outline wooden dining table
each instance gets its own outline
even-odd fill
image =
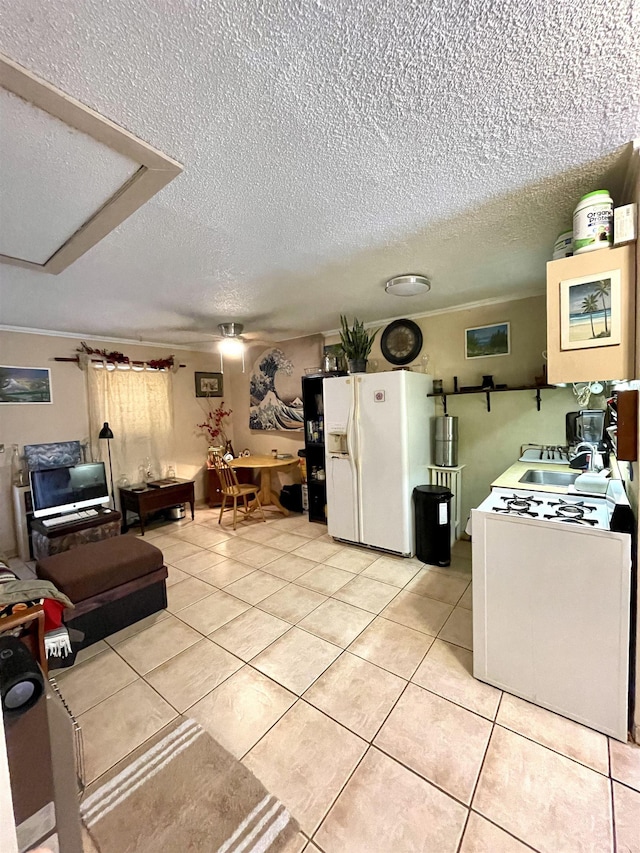
[[[272,490],[272,481],[271,474],[273,470],[283,470],[299,463],[296,457],[280,459],[264,455],[250,455],[230,460],[228,464],[233,468],[252,468],[260,471],[260,484],[259,499],[263,507],[271,506],[279,511],[287,517],[290,513],[280,502],[277,495]]]

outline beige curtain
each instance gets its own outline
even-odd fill
[[[166,476],[168,466],[175,466],[173,422],[172,374],[168,371],[109,368],[89,363],[86,368],[89,410],[90,441],[93,458],[104,460],[108,468],[107,441],[97,439],[104,422],[108,422],[114,436],[111,442],[111,456],[115,491],[117,497],[118,481],[124,475],[132,485],[145,479],[144,465],[148,458],[154,479]]]

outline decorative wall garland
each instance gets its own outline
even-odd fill
[[[88,346],[83,340],[81,346],[76,349],[76,352],[87,355],[96,355],[101,357],[107,361],[120,364],[144,364],[151,369],[164,370],[174,368],[175,360],[173,355],[163,359],[149,359],[144,362],[132,361],[129,357],[118,351],[108,351],[105,349],[94,349]]]

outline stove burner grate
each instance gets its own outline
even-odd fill
[[[514,514],[520,516],[529,516],[534,518],[538,518],[538,514],[529,510],[525,504],[525,508],[520,508],[510,505],[506,507],[493,507],[492,510],[497,513],[510,514]]]
[[[561,499],[557,501],[548,501],[547,504],[551,507],[555,506],[558,507],[557,513],[571,507],[575,507],[581,510],[583,515],[586,512],[596,512],[597,507],[587,504],[583,501],[575,501],[569,502]],[[572,512],[570,509],[568,512]]]
[[[510,511],[525,515],[526,514],[537,518],[537,514],[531,511],[533,505],[540,505],[544,502],[534,499],[533,495],[527,496],[521,496],[514,494],[511,496],[500,496],[500,499],[506,503],[506,507],[503,511],[501,508],[495,511],[511,512]]]
[[[581,519],[584,517],[585,511],[582,507],[575,505],[563,505],[558,507],[555,514],[560,517]]]
[[[594,519],[588,519],[581,517],[572,517],[555,514],[546,514],[542,517],[546,519],[562,523],[567,523],[571,524],[596,526],[599,522]]]
[[[600,506],[598,502],[590,504],[582,500],[565,500],[555,495],[536,493],[525,494],[511,493],[495,495],[495,501],[491,508],[492,512],[506,516],[551,521],[558,523],[597,527],[606,527],[606,523],[600,516]]]
[[[531,504],[540,505],[544,501],[535,499],[532,495],[526,495],[526,496],[514,494],[510,496],[501,495],[500,499],[506,502],[527,502]]]

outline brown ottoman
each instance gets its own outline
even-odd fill
[[[36,563],[36,573],[39,578],[50,581],[75,604],[75,610],[65,610],[64,619],[67,628],[74,628],[85,633],[84,640],[75,650],[88,646],[166,607],[166,586],[167,570],[163,563],[162,551],[137,537],[123,535],[86,544],[64,552],[40,559]]]

